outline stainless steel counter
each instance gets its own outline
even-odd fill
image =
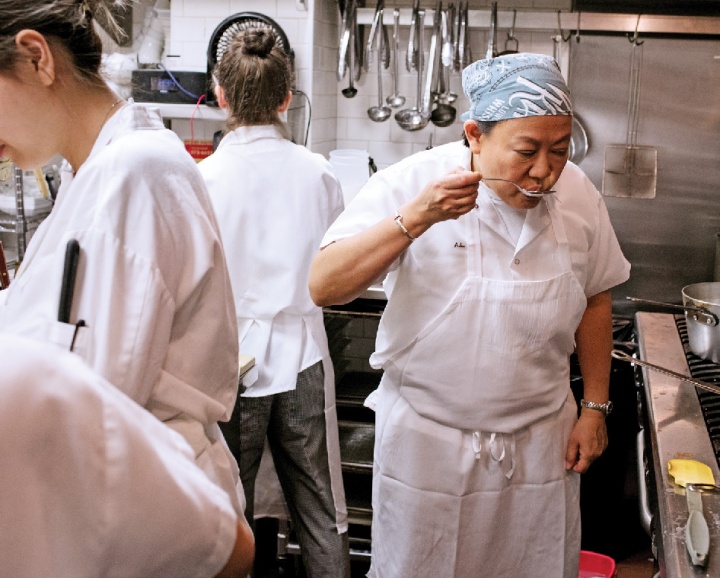
[[[668,473],[668,461],[675,458],[693,459],[708,465],[712,470],[716,483],[720,483],[720,473],[694,385],[644,368],[643,372],[650,433],[650,456],[654,473],[657,504],[652,508],[655,512],[656,545],[661,576],[669,578],[706,576],[720,578],[720,493],[703,493],[703,509],[710,531],[710,552],[707,568],[692,566],[686,549],[685,530],[688,514],[687,502],[683,490],[675,486]],[[636,314],[639,351],[641,359],[686,375],[690,375],[683,347],[672,315],[640,312]]]

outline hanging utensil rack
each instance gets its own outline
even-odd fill
[[[497,29],[509,29],[514,26],[513,31],[546,31],[555,32],[559,25],[562,30],[571,30],[632,33],[636,30],[637,14],[628,14],[577,12],[539,11],[497,10]],[[641,24],[637,31],[644,34],[720,35],[720,17],[710,17],[655,15],[643,14]],[[468,10],[468,27],[488,29],[492,16],[492,9]],[[358,24],[371,24],[375,10],[371,8],[357,8]],[[400,8],[400,26],[410,26],[412,8]],[[426,16],[431,22],[434,17],[434,9],[426,9]]]

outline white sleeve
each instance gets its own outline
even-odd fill
[[[373,175],[363,187],[345,208],[326,233],[321,244],[322,248],[333,242],[356,234],[373,226],[388,216],[393,216],[395,210],[405,201],[395,198],[398,196],[393,193],[393,186],[386,176],[386,171],[382,171]]]
[[[212,576],[218,573],[228,560],[236,539],[237,517],[226,493],[214,483],[196,466],[193,453],[183,438],[114,390],[108,392],[110,399],[105,405],[105,428],[108,436],[107,455],[108,484],[105,498],[112,522],[106,561],[113,566],[113,576],[140,576],[163,575],[178,577]]]
[[[0,463],[10,467],[0,468],[0,550],[3,554],[3,576],[48,576],[73,578],[97,576],[159,576],[190,577],[215,575],[228,561],[236,539],[237,517],[226,494],[208,479],[194,463],[193,452],[181,436],[175,433],[91,370],[76,356],[15,335],[0,334],[0,363],[5,369],[0,379],[0,438]]]
[[[612,226],[606,206],[598,193],[597,220],[595,236],[589,250],[588,261],[588,275],[585,287],[585,294],[589,297],[612,288],[629,279],[630,265],[623,254]]]

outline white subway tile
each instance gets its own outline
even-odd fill
[[[202,18],[206,17],[217,16],[225,17],[231,15],[230,0],[214,0],[192,1],[186,0],[183,4],[183,15],[191,17],[193,16]],[[172,2],[171,9],[172,11]]]
[[[304,10],[298,9],[295,0],[278,0],[277,5],[277,14],[279,18],[284,18],[305,19],[310,17],[312,13],[310,10]],[[310,1],[306,0],[306,3]]]
[[[412,153],[412,145],[408,143],[384,142],[373,141],[369,143],[369,152],[379,169],[389,166],[398,162]]]
[[[274,19],[277,15],[277,4],[276,0],[230,0],[230,8],[232,13],[249,12],[256,12],[267,16]]]
[[[372,122],[368,118],[364,119],[348,119],[348,131],[349,135],[353,135],[355,133],[364,135],[362,136],[369,141],[385,141],[389,140],[391,123],[389,121],[381,122]]]
[[[350,119],[360,119],[364,121],[367,120],[367,111],[369,107],[373,106],[375,98],[363,95],[359,93],[353,98],[347,98],[340,94],[338,98],[338,106],[337,104],[338,115]],[[344,85],[341,87],[345,88],[348,85]]]
[[[335,149],[347,149],[368,150],[369,143],[365,140],[339,139],[338,140]]]

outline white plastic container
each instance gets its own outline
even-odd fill
[[[341,184],[345,206],[347,206],[357,193],[367,181],[370,175],[370,157],[368,151],[357,149],[338,149],[329,152],[329,160]]]

